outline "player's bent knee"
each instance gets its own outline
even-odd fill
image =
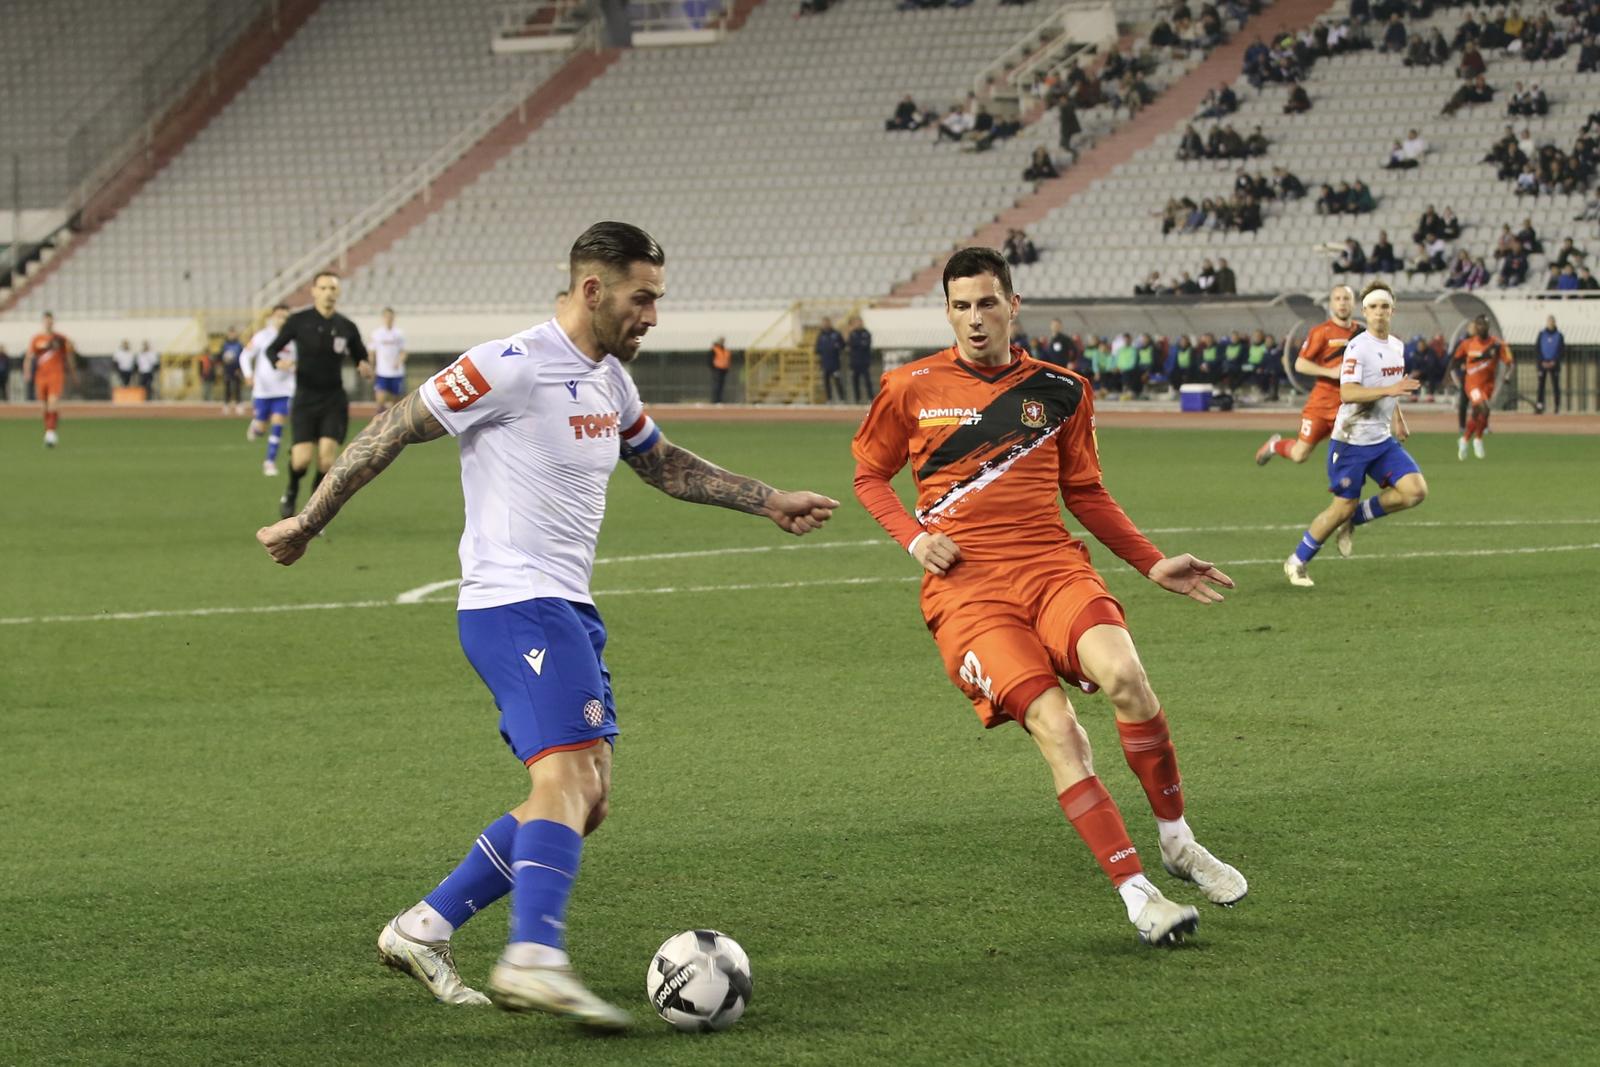
[[[1427,485],[1421,475],[1411,475],[1400,480],[1396,487],[1399,492],[1406,507],[1413,508],[1419,505],[1427,498],[1428,492]]]
[[[1026,725],[1029,732],[1048,760],[1052,762],[1061,757],[1071,757],[1087,761],[1089,753],[1088,739],[1063,691],[1058,688],[1041,695],[1030,705],[1026,715]]]
[[[595,832],[609,813],[609,795],[603,795],[599,801],[591,808],[582,832],[585,837]]]

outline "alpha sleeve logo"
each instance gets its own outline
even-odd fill
[[[490,391],[491,387],[468,356],[463,356],[432,379],[440,398],[451,411],[460,411],[470,406]]]

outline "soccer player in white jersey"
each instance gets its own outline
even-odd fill
[[[572,972],[565,948],[565,911],[585,838],[607,815],[612,747],[619,728],[603,654],[606,633],[588,588],[609,477],[620,457],[651,485],[676,498],[765,516],[788,533],[805,534],[826,522],[838,502],[812,492],[786,492],[719,468],[665,439],[646,412],[624,364],[635,358],[664,290],[664,255],[653,237],[626,223],[601,222],[580,235],[570,253],[572,293],[557,317],[511,337],[472,348],[370,424],[341,455],[302,512],[257,532],[259,541],[279,564],[292,564],[353,494],[387,467],[406,446],[451,434],[459,439],[466,512],[458,618],[462,648],[500,708],[500,733],[532,776],[527,799],[483,830],[458,867],[419,903],[390,920],[378,938],[382,962],[414,977],[446,1004],[485,1003],[457,974],[448,942],[455,929],[509,891],[512,897],[510,942],[489,976],[488,994],[503,1009],[548,1011],[597,1029],[619,1029],[630,1024],[629,1015],[591,993]]]
[[[403,331],[394,325],[395,314],[392,308],[385,307],[382,311],[382,326],[374,330],[371,339],[371,347],[375,361],[374,387],[378,413],[388,410],[405,392],[405,364],[406,360],[405,337]]]
[[[276,337],[289,313],[288,307],[281,303],[274,307],[265,325],[253,335],[240,357],[240,366],[244,381],[252,392],[253,417],[247,431],[247,440],[254,440],[264,431],[268,433],[268,441],[262,467],[264,476],[275,477],[278,473],[276,460],[295,388],[294,345],[286,346],[275,361],[266,356],[266,349]]]
[[[1333,430],[1327,465],[1332,502],[1314,519],[1292,555],[1284,562],[1284,571],[1292,585],[1307,587],[1315,585],[1306,568],[1329,535],[1340,532],[1340,554],[1348,556],[1351,528],[1421,504],[1428,492],[1420,467],[1401,445],[1409,433],[1399,405],[1402,397],[1419,389],[1420,381],[1405,374],[1402,341],[1389,333],[1395,306],[1392,288],[1377,279],[1363,288],[1362,303],[1367,329],[1346,343],[1339,379],[1340,405]],[[1360,494],[1367,477],[1378,485],[1381,491],[1361,503]]]

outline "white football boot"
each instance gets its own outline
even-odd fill
[[[1482,459],[1486,456],[1484,443],[1482,437],[1475,437],[1472,442],[1473,452],[1476,458]]]
[[[1163,866],[1168,873],[1195,886],[1213,903],[1223,906],[1232,906],[1244,898],[1249,890],[1246,880],[1238,870],[1218,859],[1192,839],[1180,844],[1170,855],[1164,847],[1162,853]]]
[[[449,941],[422,941],[409,937],[398,929],[394,919],[383,928],[378,940],[378,955],[381,963],[422,983],[439,1002],[454,1005],[487,1005],[491,1001],[483,994],[465,985],[455,968]]]
[[[277,466],[274,461],[264,460],[262,466],[263,475],[269,477],[276,477],[279,473]]]
[[[45,448],[52,448],[56,447],[59,441],[57,431],[53,430],[46,430],[43,439]]]
[[[570,967],[523,967],[510,964],[503,957],[492,969],[488,985],[490,999],[501,1008],[512,1012],[542,1011],[570,1020],[591,1029],[611,1031],[620,1031],[632,1025],[633,1019],[628,1013],[597,996],[586,988]]]
[[[1133,921],[1141,941],[1154,946],[1170,946],[1181,944],[1185,937],[1197,929],[1199,916],[1198,910],[1192,906],[1180,905],[1166,898],[1154,886],[1147,884],[1143,889],[1146,899]]]
[[[1350,558],[1353,553],[1353,518],[1340,525],[1336,533],[1336,547],[1339,554],[1342,558]]]
[[[1464,461],[1467,457],[1469,444],[1466,436],[1461,436],[1458,441],[1458,460]]]
[[[1263,445],[1259,447],[1255,454],[1255,461],[1258,466],[1265,466],[1275,454],[1275,447],[1282,439],[1280,434],[1272,434]]]
[[[1285,562],[1283,566],[1284,573],[1292,585],[1299,587],[1312,587],[1316,583],[1308,576],[1306,565],[1295,556],[1291,556]]]

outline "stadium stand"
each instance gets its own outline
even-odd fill
[[[445,6],[428,0],[387,0],[378,19],[363,0],[327,0],[255,80],[63,268],[20,301],[17,310],[115,311],[241,307],[256,287],[345,217],[358,211],[511,88],[558,66],[559,58],[546,55],[491,57],[486,46],[500,6],[495,0],[470,0]]]
[[[1518,198],[1482,159],[1508,122],[1531,130],[1535,142],[1570,148],[1590,113],[1600,110],[1600,79],[1576,71],[1578,51],[1574,45],[1562,58],[1534,63],[1497,52],[1488,56],[1490,83],[1502,89],[1494,103],[1439,115],[1460,82],[1451,66],[1406,67],[1400,54],[1361,51],[1319,60],[1303,81],[1316,105],[1306,114],[1283,115],[1284,87],[1271,85],[1258,92],[1241,76],[1232,85],[1242,104],[1229,121],[1242,130],[1260,124],[1271,144],[1267,154],[1247,163],[1252,172],[1284,166],[1304,182],[1313,194],[1291,203],[1269,202],[1265,223],[1256,233],[1219,232],[1161,235],[1158,215],[1170,197],[1222,197],[1230,194],[1239,163],[1177,159],[1182,127],[1170,131],[1086,193],[1038,223],[1032,231],[1041,246],[1116,244],[1113,257],[1042,257],[1038,264],[1018,270],[1017,284],[1024,292],[1124,297],[1154,269],[1172,278],[1208,257],[1227,256],[1236,271],[1240,292],[1292,289],[1316,291],[1331,282],[1332,249],[1351,236],[1368,249],[1386,229],[1403,259],[1412,253],[1410,234],[1426,206],[1453,207],[1467,227],[1458,244],[1489,258],[1501,226],[1530,216],[1540,234],[1556,238],[1579,233],[1583,195]],[[1376,211],[1358,217],[1317,215],[1312,200],[1321,181],[1364,179],[1376,195]],[[1541,83],[1552,99],[1547,117],[1511,118],[1505,113],[1505,92],[1516,82]],[[1384,170],[1391,144],[1416,127],[1431,146],[1418,168]],[[1437,25],[1449,38],[1465,11],[1449,9],[1410,24],[1414,33]],[[1545,275],[1543,259],[1535,258],[1528,285],[1542,286]],[[1412,287],[1441,289],[1444,275],[1438,274]],[[1554,5],[1538,5],[1527,12],[1555,14]],[[1341,276],[1359,287],[1362,275]]]

